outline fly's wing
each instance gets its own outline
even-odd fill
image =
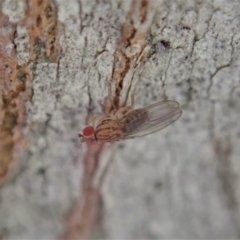
[[[147,107],[142,109],[143,110],[147,112],[147,119],[135,130],[129,134],[126,135],[124,139],[128,139],[138,137],[144,136],[155,132],[160,130],[166,127],[174,122],[180,117],[182,112],[180,108],[179,107],[179,103],[175,101],[167,100],[168,101],[164,101],[153,104]],[[135,111],[133,110],[132,114]]]

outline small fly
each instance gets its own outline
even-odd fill
[[[156,132],[166,127],[176,121],[181,115],[182,111],[179,107],[179,103],[175,101],[170,100],[166,100],[148,106],[144,108],[134,109],[130,106],[120,107],[119,109],[112,112],[109,115],[96,118],[94,126],[88,126],[83,129],[83,133],[79,135],[81,142],[85,142],[91,144],[104,143],[111,142],[145,136],[152,133]]]

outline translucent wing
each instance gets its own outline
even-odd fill
[[[144,136],[155,132],[160,130],[166,127],[174,122],[180,117],[182,112],[180,108],[179,107],[179,103],[175,101],[167,100],[169,101],[164,101],[153,104],[147,107],[142,109],[138,109],[134,110],[130,113],[122,118],[121,121],[130,122],[126,124],[126,129],[132,129],[127,132],[126,131],[126,136],[123,138],[126,139]],[[134,116],[135,125],[134,127],[133,121],[126,121],[127,118],[131,118],[131,116]]]

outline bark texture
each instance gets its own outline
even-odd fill
[[[95,1],[83,0],[1,0],[0,5],[0,88],[0,239],[76,239],[93,238],[116,239],[240,239],[240,46],[240,2],[236,0],[208,0],[204,1],[190,0],[126,0]],[[184,113],[176,123],[160,132],[141,138],[116,143],[93,146],[80,145],[77,134],[84,128],[89,115],[112,111],[109,95],[116,106],[120,106],[134,92],[136,107],[145,106],[163,99],[171,99],[179,102]]]

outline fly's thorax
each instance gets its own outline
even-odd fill
[[[102,142],[107,142],[116,141],[121,139],[125,136],[124,135],[122,128],[123,128],[121,122],[113,120],[107,120],[105,121],[104,121],[96,127],[95,134],[97,141]]]
[[[125,117],[122,120],[122,121],[124,125],[124,132],[127,134],[129,134],[137,130],[141,125],[145,123],[148,118],[148,112],[144,109],[137,109],[135,110],[134,110]]]

